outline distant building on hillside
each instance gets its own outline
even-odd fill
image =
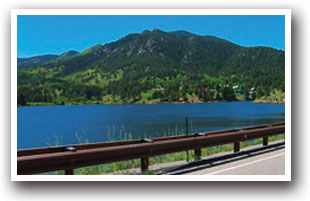
[[[244,90],[242,89],[238,89],[237,92],[239,94],[244,94]]]
[[[164,91],[164,88],[160,86],[155,87],[157,88],[153,88],[150,90],[155,91]]]
[[[231,88],[235,89],[238,89],[239,87],[240,86],[236,85]]]

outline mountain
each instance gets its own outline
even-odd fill
[[[72,50],[65,52],[59,55],[59,58],[58,56],[57,60],[61,60],[66,59],[78,54],[79,52]]]
[[[186,31],[184,31],[180,30],[182,31],[177,31],[169,32],[169,33],[177,35],[188,36],[198,36],[194,34]]]
[[[24,90],[29,84],[42,83],[53,94],[58,90],[57,96],[62,93],[65,100],[70,100],[74,97],[80,100],[85,96],[87,100],[92,98],[101,101],[105,97],[114,97],[113,101],[134,102],[155,94],[160,97],[165,96],[162,100],[167,100],[168,93],[172,96],[179,97],[170,99],[186,98],[190,96],[206,97],[210,90],[222,93],[222,86],[235,85],[247,90],[254,87],[258,89],[258,96],[267,95],[274,89],[284,90],[285,77],[284,66],[284,51],[266,47],[244,47],[214,36],[203,36],[184,31],[165,32],[158,29],[146,30],[141,33],[133,33],[125,36],[116,41],[102,45],[97,44],[81,52],[68,52],[45,61],[35,62],[35,58],[29,58],[28,65],[21,68],[19,63],[18,77],[19,81],[18,86]],[[80,91],[66,92],[69,85],[74,87],[79,86]],[[165,89],[161,92],[154,92],[161,88]],[[207,100],[213,99],[209,93]]]
[[[53,54],[49,54],[37,56],[32,57],[28,58],[17,58],[18,69],[23,69],[25,68],[38,66],[52,61],[61,61],[75,55],[79,53],[79,52],[72,50],[71,50],[59,55]]]
[[[47,55],[36,56],[28,58],[17,58],[17,61],[18,69],[21,69],[29,67],[37,66],[52,60],[54,60],[58,58],[58,55],[49,54],[45,54]]]

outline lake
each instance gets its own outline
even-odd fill
[[[137,139],[148,137],[154,137],[174,135],[180,135],[185,133],[185,118],[188,117],[189,121],[189,132],[197,132],[215,130],[246,126],[279,122],[284,122],[285,114],[285,104],[259,104],[251,102],[222,102],[220,103],[171,104],[151,104],[111,105],[51,106],[19,107],[17,111],[17,137],[18,149],[41,147],[66,144],[74,144],[88,141],[91,142],[100,142],[132,138]]]

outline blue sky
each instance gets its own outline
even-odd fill
[[[19,15],[17,22],[17,47],[18,57],[27,57],[45,54],[59,54],[69,50],[74,50],[81,51],[95,44],[103,44],[114,41],[130,33],[139,33],[145,30],[160,29],[164,31],[170,31],[183,30],[202,35],[211,35],[219,37],[244,46],[266,46],[284,50],[285,48],[285,16],[271,16],[263,15],[225,16],[221,15],[187,16],[183,15],[175,16],[115,16],[91,16],[73,15],[69,16],[53,15]]]

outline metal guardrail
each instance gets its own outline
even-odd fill
[[[249,127],[216,131],[192,134],[187,136],[163,137],[149,139],[125,141],[102,143],[60,146],[48,148],[18,150],[17,155],[17,172],[19,175],[40,173],[61,170],[65,170],[66,174],[73,174],[73,169],[88,166],[141,158],[141,170],[144,171],[148,169],[149,162],[148,158],[151,157],[165,154],[190,150],[195,150],[195,154],[197,158],[201,158],[201,148],[203,148],[225,144],[234,143],[234,152],[240,151],[240,142],[258,138],[263,138],[263,145],[268,145],[268,136],[285,133],[285,123],[277,123],[279,124],[264,125]]]

